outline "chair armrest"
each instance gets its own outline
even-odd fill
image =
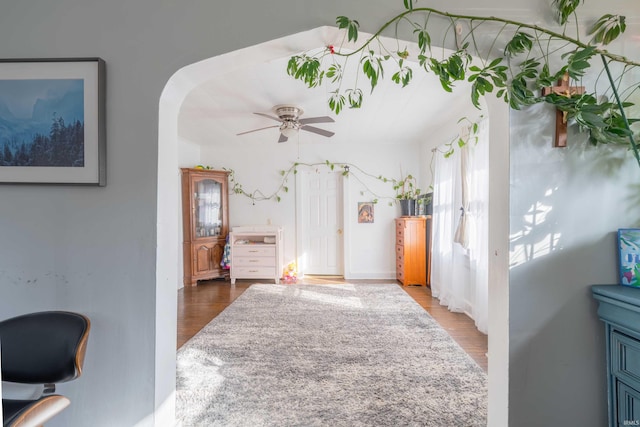
[[[42,425],[70,405],[70,401],[67,397],[59,395],[50,395],[34,401],[26,400],[16,400],[2,399],[3,413],[3,427],[37,427]]]

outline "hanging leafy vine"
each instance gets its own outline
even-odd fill
[[[325,162],[316,163],[294,162],[288,169],[278,171],[281,178],[280,183],[274,192],[266,195],[262,190],[258,189],[248,192],[236,176],[236,172],[232,168],[222,167],[222,170],[228,171],[229,193],[244,196],[252,200],[253,205],[257,202],[270,200],[280,202],[284,193],[289,193],[289,180],[292,175],[296,175],[301,167],[313,169],[325,168],[331,171],[340,170],[345,178],[352,177],[359,182],[364,189],[360,192],[362,196],[366,195],[374,197],[373,203],[378,203],[382,200],[386,200],[391,207],[396,200],[409,199],[416,199],[422,195],[422,191],[417,185],[416,178],[410,174],[404,175],[397,179],[373,174],[364,170],[355,164],[346,162],[332,162],[326,159]],[[458,123],[465,122],[468,129],[463,135],[457,136],[443,146],[443,151],[435,150],[431,153],[442,153],[445,158],[453,154],[455,147],[462,147],[472,142],[477,144],[479,124],[463,116]],[[396,194],[392,195],[381,195],[372,190],[364,180],[369,179],[391,185],[391,190]],[[210,166],[196,165],[197,169],[215,169]],[[433,190],[432,185],[429,185],[429,191]],[[478,118],[482,121],[482,115]]]
[[[278,171],[281,177],[281,181],[276,190],[269,194],[265,194],[262,190],[257,189],[252,191],[247,191],[236,176],[236,172],[233,169],[224,167],[222,169],[229,172],[228,178],[229,182],[230,193],[244,196],[252,200],[253,204],[257,202],[269,200],[280,202],[284,194],[289,192],[289,180],[291,176],[297,174],[299,169],[302,167],[314,169],[325,168],[331,171],[340,170],[343,177],[352,177],[359,182],[364,189],[359,193],[362,195],[368,195],[374,198],[372,203],[378,203],[382,200],[386,200],[390,206],[396,200],[406,198],[414,198],[420,195],[421,190],[412,183],[410,195],[402,190],[407,186],[409,182],[415,183],[415,178],[410,174],[398,179],[385,177],[381,175],[375,175],[366,171],[354,164],[343,162],[331,162],[328,160],[322,163],[314,163],[294,162],[288,169]],[[372,190],[364,181],[365,178],[376,180],[383,183],[389,183],[396,195],[381,195]],[[203,168],[211,169],[209,166]]]
[[[445,91],[452,91],[457,81],[471,82],[471,102],[479,109],[481,96],[493,93],[517,110],[527,106],[543,102],[553,105],[588,132],[592,144],[611,143],[628,145],[640,166],[640,157],[637,140],[631,126],[640,119],[627,117],[627,113],[634,104],[629,100],[640,86],[635,82],[622,89],[622,78],[631,69],[640,68],[640,63],[607,51],[604,47],[619,37],[626,29],[625,16],[607,14],[598,19],[588,31],[591,38],[587,43],[580,40],[577,10],[584,0],[554,0],[552,5],[563,32],[508,19],[449,13],[427,7],[414,7],[418,0],[403,0],[405,10],[390,19],[359,47],[351,51],[331,45],[317,54],[305,53],[291,57],[287,66],[287,73],[310,87],[319,86],[326,77],[338,87],[330,92],[329,107],[337,114],[345,107],[360,108],[364,100],[364,94],[357,81],[353,87],[343,88],[342,82],[350,57],[359,57],[360,72],[368,81],[372,92],[384,76],[386,66],[394,69],[391,80],[404,88],[413,80],[415,63],[426,73],[435,73]],[[609,87],[600,97],[595,89],[581,94],[576,93],[539,95],[540,89],[551,86],[567,74],[573,82],[582,80],[595,57],[601,57]],[[468,28],[467,35],[457,38],[457,50],[447,57],[437,56],[432,50],[432,34],[428,31],[435,18],[449,21],[447,33],[455,32],[463,22]],[[382,34],[394,27],[398,47],[401,27],[411,33],[420,51],[410,64],[407,48],[388,49],[381,39]],[[360,26],[358,21],[341,15],[336,21],[338,28],[344,30],[346,43],[357,42]],[[479,35],[491,33],[483,29],[496,24],[501,26],[485,54],[478,39]],[[576,28],[574,37],[568,35],[568,22],[573,19]],[[610,68],[614,64],[621,68],[617,76],[613,75]],[[552,64],[558,57],[564,65],[554,68]],[[501,37],[508,33],[509,39],[506,43],[500,43]]]
[[[301,167],[313,169],[326,168],[331,171],[340,170],[343,177],[352,177],[359,182],[364,189],[359,192],[362,196],[366,195],[374,197],[373,204],[385,199],[390,207],[396,200],[417,199],[422,195],[422,190],[418,187],[416,178],[410,174],[404,175],[397,179],[373,174],[364,170],[355,164],[346,162],[333,162],[327,160],[317,163],[293,162],[288,169],[278,171],[281,178],[280,183],[274,192],[266,195],[262,190],[258,189],[248,192],[236,176],[236,172],[232,168],[222,167],[221,169],[228,172],[229,193],[244,196],[250,199],[253,203],[270,200],[280,202],[284,193],[289,193],[289,180],[292,175],[296,175]],[[433,163],[436,153],[441,153],[446,159],[453,154],[456,147],[463,147],[471,142],[478,143],[479,123],[463,117],[457,123],[465,122],[467,130],[453,138],[439,149],[432,150],[431,169],[431,174],[433,178]],[[391,189],[395,192],[394,196],[377,194],[364,182],[365,178],[391,185]],[[194,168],[208,170],[215,169],[208,165],[198,165]],[[428,190],[433,191],[433,186],[429,184]],[[421,201],[429,204],[429,198]],[[478,121],[482,120],[484,116],[479,116]]]

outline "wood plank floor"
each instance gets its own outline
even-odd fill
[[[203,327],[219,314],[249,287],[256,280],[238,280],[233,287],[229,281],[217,280],[201,281],[197,287],[184,287],[178,291],[177,347],[179,348]],[[488,343],[487,336],[479,332],[470,318],[461,313],[451,313],[444,307],[439,305],[438,300],[432,297],[430,289],[419,286],[402,287],[417,302],[421,305],[486,372],[488,368],[487,353]],[[318,284],[347,283],[344,279],[333,277],[305,277],[301,284]],[[348,283],[390,283],[389,280],[353,280]]]

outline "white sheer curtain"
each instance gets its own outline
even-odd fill
[[[489,151],[488,124],[485,119],[480,125],[478,136],[478,143],[470,146],[470,157],[469,180],[470,184],[469,193],[469,216],[472,220],[473,226],[469,235],[471,282],[474,301],[471,314],[479,330],[484,333],[488,333],[488,265],[489,261],[488,246],[488,235],[489,219],[488,215],[489,201]]]
[[[477,144],[473,139],[463,148],[456,148],[453,155],[446,158],[441,154],[436,153],[434,176],[433,209],[432,261],[431,280],[432,294],[452,311],[465,312],[473,318],[479,331],[488,333],[488,160],[488,136],[486,120],[480,123]]]
[[[452,311],[465,312],[465,284],[468,280],[468,267],[464,248],[458,244],[454,243],[454,238],[460,216],[460,209],[462,201],[461,184],[460,150],[456,150],[453,155],[447,158],[441,153],[436,153],[434,177],[433,208],[432,259],[431,282],[432,295],[440,299],[440,304],[445,305]]]

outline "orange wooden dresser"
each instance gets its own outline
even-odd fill
[[[412,285],[418,285],[425,286],[429,285],[430,255],[430,238],[431,216],[424,217],[401,217],[395,219],[396,241],[396,279],[405,286]]]

